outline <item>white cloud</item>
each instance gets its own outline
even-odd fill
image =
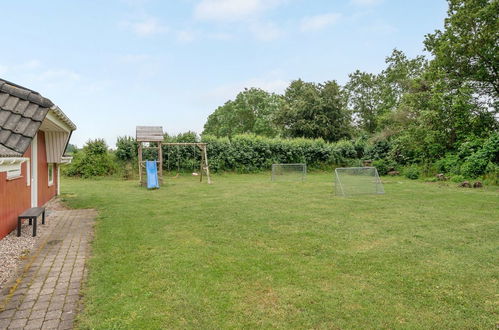
[[[281,30],[276,26],[272,23],[268,22],[256,22],[250,25],[250,31],[256,39],[263,41],[270,41],[274,40],[278,38],[283,34]]]
[[[206,0],[202,0],[195,6],[194,14],[195,18],[203,20],[228,21],[235,21],[256,16],[266,10],[274,7],[282,1],[280,0]]]
[[[337,22],[340,18],[342,14],[336,13],[328,13],[324,14],[316,15],[314,16],[304,17],[301,22],[300,27],[301,31],[309,31],[320,30],[325,28]]]
[[[380,3],[384,1],[382,0],[351,0],[351,3],[358,6],[370,6],[379,4]]]
[[[169,29],[158,21],[155,17],[148,17],[139,21],[129,22],[131,21],[125,22],[125,26],[132,30],[136,35],[143,37],[147,37],[168,32]]]

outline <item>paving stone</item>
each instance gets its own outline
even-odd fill
[[[47,312],[45,316],[45,320],[58,319],[61,317],[62,311],[62,306],[60,310],[56,310]]]
[[[73,310],[69,311],[67,311],[63,312],[61,316],[61,320],[65,321],[66,320],[74,320],[75,316],[75,311]]]
[[[59,319],[51,319],[53,320],[48,320],[44,321],[43,326],[42,324],[42,329],[57,329],[58,325],[59,325],[60,321]]]
[[[30,320],[35,319],[41,318],[44,319],[47,310],[46,308],[44,309],[33,310],[29,318]]]
[[[11,322],[11,321],[10,317],[9,319],[0,319],[0,329],[7,329]]]
[[[19,319],[15,319],[10,322],[9,329],[12,328],[21,328],[25,326],[28,320],[27,318],[17,318]]]
[[[25,329],[27,330],[32,329],[42,329],[42,325],[44,321],[44,319],[42,318],[37,318],[39,319],[35,319],[29,320],[24,328]]]
[[[17,309],[8,309],[10,310],[5,310],[0,313],[0,320],[5,319],[9,319],[15,314],[16,310]]]
[[[61,330],[66,330],[73,329],[73,320],[65,320],[60,323],[58,329]]]
[[[31,301],[26,301],[22,303],[19,307],[19,310],[22,310],[31,309],[35,303],[35,300],[29,300]]]
[[[15,314],[14,315],[13,319],[19,319],[28,318],[31,312],[31,309],[26,309],[28,310],[17,310]]]

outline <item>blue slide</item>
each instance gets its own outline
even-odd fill
[[[147,188],[150,189],[159,188],[158,176],[157,169],[156,161],[146,161],[147,182]]]

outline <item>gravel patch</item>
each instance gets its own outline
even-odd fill
[[[46,205],[46,220],[45,225],[41,225],[41,216],[37,222],[37,236],[32,238],[32,226],[29,226],[27,219],[23,224],[21,228],[21,237],[17,237],[17,229],[15,229],[8,235],[2,239],[0,239],[0,291],[3,290],[8,281],[17,274],[21,265],[27,258],[33,250],[37,243],[49,234],[55,226],[54,217],[50,215],[57,211],[66,209],[59,199],[55,198]]]

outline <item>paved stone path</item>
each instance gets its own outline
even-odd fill
[[[78,310],[79,296],[81,284],[86,275],[86,268],[85,261],[89,254],[89,245],[92,235],[92,227],[96,214],[96,210],[65,210],[53,212],[46,220],[58,222],[52,232],[40,241],[26,261],[16,280],[8,285],[6,291],[0,294],[0,329],[72,329],[76,311]]]

